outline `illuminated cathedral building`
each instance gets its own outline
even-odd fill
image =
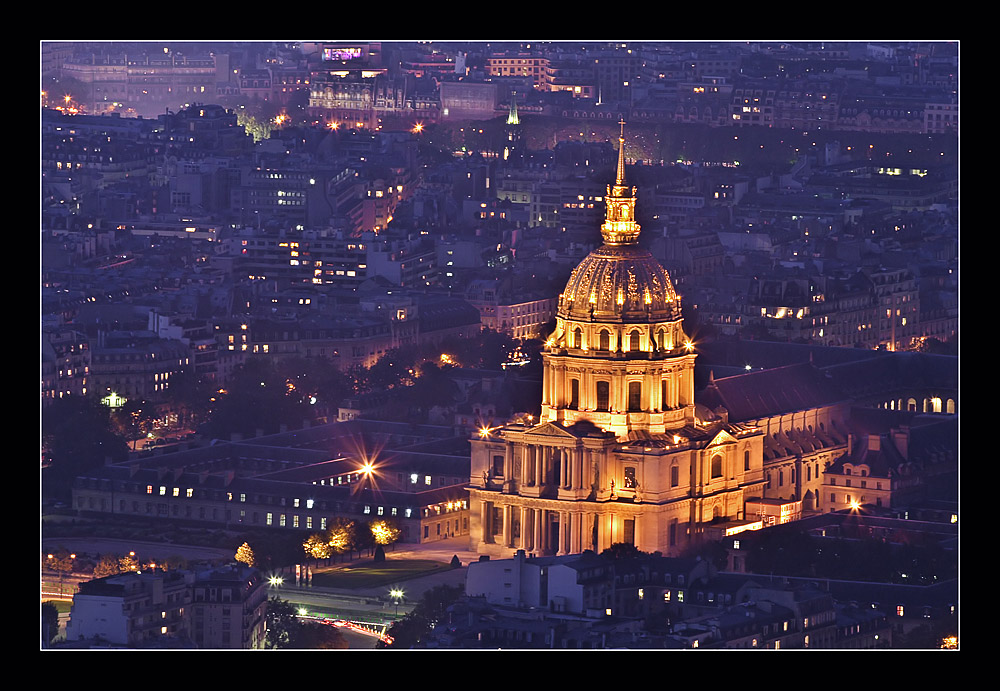
[[[695,348],[682,329],[681,301],[667,272],[649,252],[638,245],[640,226],[635,220],[636,189],[625,184],[624,127],[620,136],[616,178],[605,194],[606,219],[601,227],[604,242],[575,268],[558,302],[555,328],[543,347],[543,387],[540,420],[520,420],[497,429],[485,430],[472,443],[470,502],[472,548],[483,554],[509,557],[516,549],[539,555],[574,554],[590,549],[600,552],[616,543],[629,543],[644,551],[675,555],[707,534],[745,521],[745,501],[763,496],[765,482],[762,464],[764,433],[753,424],[729,423],[725,412],[715,413],[694,402]]]

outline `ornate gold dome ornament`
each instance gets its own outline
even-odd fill
[[[680,300],[666,271],[648,251],[637,246],[641,227],[635,220],[636,188],[626,185],[624,155],[624,124],[622,120],[615,185],[608,185],[606,198],[606,218],[601,227],[604,244],[585,258],[573,271],[559,301],[558,316],[572,321],[650,322],[680,319]]]
[[[607,185],[607,190],[605,198],[606,208],[606,219],[600,229],[606,245],[612,246],[636,244],[641,228],[635,220],[636,188],[627,186],[625,182],[624,145],[624,120],[620,121],[621,131],[619,139],[619,150],[615,185]]]

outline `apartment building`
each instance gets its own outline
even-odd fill
[[[191,587],[195,575],[189,572],[148,570],[109,576],[81,583],[74,599],[66,629],[67,641],[87,640],[125,647],[151,647],[190,640],[191,622],[189,608],[192,601]]]

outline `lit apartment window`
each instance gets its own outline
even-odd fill
[[[160,486],[159,491],[159,495],[161,496],[165,496],[166,494],[166,487],[164,486]]]
[[[192,498],[193,496],[193,488],[188,488],[186,491],[186,497],[188,498]]]

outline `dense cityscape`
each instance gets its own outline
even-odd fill
[[[601,649],[891,649],[959,649],[958,472],[958,41],[433,42],[41,42],[41,312],[40,499],[42,649]]]

